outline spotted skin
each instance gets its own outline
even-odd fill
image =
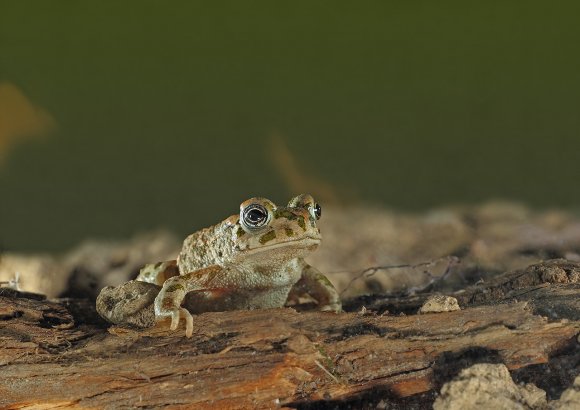
[[[266,198],[252,198],[240,204],[240,214],[232,216],[218,224],[193,233],[184,240],[183,247],[176,260],[148,265],[141,270],[137,280],[123,285],[123,291],[135,293],[134,288],[143,282],[162,286],[153,301],[144,304],[147,309],[153,309],[156,321],[169,317],[172,331],[177,328],[181,319],[185,319],[187,338],[193,334],[193,314],[211,311],[270,308],[281,307],[307,293],[318,302],[318,308],[323,311],[341,312],[341,304],[339,296],[331,282],[317,270],[305,262],[304,257],[319,247],[321,236],[317,224],[316,203],[310,195],[304,194],[292,199],[287,206],[277,206]],[[102,299],[107,301],[107,307],[97,305],[97,309],[102,316],[118,324],[124,324],[125,320],[117,309],[115,315],[110,315],[107,311],[113,304],[110,296],[104,295]],[[248,219],[243,210],[250,206],[258,209],[254,215],[254,220]],[[102,294],[106,289],[111,294],[113,288],[104,288]]]
[[[179,275],[179,270],[176,259],[171,261],[163,262],[157,262],[159,263],[145,265],[140,271],[138,276],[136,280],[145,282],[152,283],[162,286],[165,281],[171,277]]]

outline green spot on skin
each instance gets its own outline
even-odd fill
[[[180,290],[184,290],[184,286],[180,284],[173,284],[169,286],[168,286],[166,290],[167,294],[168,293],[174,292]]]
[[[294,231],[290,228],[285,228],[285,232],[288,237],[294,236]]]
[[[330,281],[327,277],[321,274],[317,276],[317,281],[324,285],[328,287],[334,288],[333,284]]]
[[[281,218],[285,218],[289,220],[294,220],[298,217],[295,214],[290,211],[286,209],[279,209],[274,212],[274,218],[277,219]]]
[[[262,244],[264,244],[276,238],[276,234],[275,231],[271,231],[265,234],[260,237],[259,242]]]
[[[245,231],[240,227],[239,226],[236,233],[238,238],[241,238],[243,235],[244,237]]]
[[[304,218],[300,216],[299,218],[298,216],[298,220],[297,222],[300,227],[305,231],[306,230],[306,226],[305,223]]]

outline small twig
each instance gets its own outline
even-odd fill
[[[380,271],[407,268],[412,269],[416,269],[420,267],[431,267],[443,260],[447,258],[448,262],[445,272],[440,276],[435,276],[426,269],[422,272],[430,278],[429,282],[426,286],[412,288],[407,291],[409,293],[414,293],[423,290],[437,281],[444,280],[449,274],[452,267],[461,261],[455,256],[448,256],[430,261],[413,264],[388,265],[371,267],[358,271],[350,271],[330,272],[333,273],[351,273],[360,272],[355,277],[351,279],[347,286],[340,292],[341,297],[351,286],[354,282],[363,278],[367,278],[371,277]]]
[[[337,383],[339,383],[339,381],[336,377],[317,360],[314,360],[315,364],[320,368],[330,377]]]
[[[443,281],[447,278],[451,271],[453,267],[459,263],[460,259],[455,256],[447,256],[448,262],[446,268],[442,275],[438,276],[433,275],[427,271],[422,272],[430,278],[429,282],[421,286],[419,286],[408,288],[406,292],[407,296],[422,292],[437,282]]]

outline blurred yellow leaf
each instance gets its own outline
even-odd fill
[[[4,159],[8,151],[14,144],[27,138],[43,136],[47,134],[56,127],[56,123],[52,116],[43,109],[33,104],[18,87],[10,83],[0,83],[0,162]]]
[[[309,193],[313,195],[320,201],[324,203],[338,203],[338,195],[334,186],[326,181],[316,177],[312,172],[306,172],[303,166],[298,162],[281,135],[276,133],[271,136],[268,156],[277,170],[284,180],[292,195],[303,193]]]

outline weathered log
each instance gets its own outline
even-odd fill
[[[421,315],[396,316],[350,313],[338,314],[311,312],[299,313],[289,308],[269,310],[207,313],[196,317],[196,330],[192,339],[183,338],[183,329],[170,333],[167,322],[146,330],[110,328],[75,323],[71,312],[61,303],[16,296],[12,293],[0,297],[0,403],[4,408],[59,407],[120,408],[126,407],[265,408],[304,406],[308,404],[357,400],[370,392],[395,399],[430,392],[459,370],[457,364],[475,352],[481,361],[492,360],[504,363],[512,370],[548,363],[553,358],[577,345],[580,322],[566,320],[552,321],[534,314],[527,302],[474,307],[460,311]]]
[[[505,303],[524,300],[529,301],[535,312],[553,319],[566,318],[572,320],[580,320],[580,268],[580,264],[562,259],[555,259],[531,265],[526,268],[508,272],[464,289],[448,293],[458,299],[461,306],[474,306],[497,303]],[[425,293],[413,295],[365,295],[346,301],[344,305],[346,310],[356,310],[362,307],[381,313],[386,312],[411,314],[417,312],[430,294]]]

